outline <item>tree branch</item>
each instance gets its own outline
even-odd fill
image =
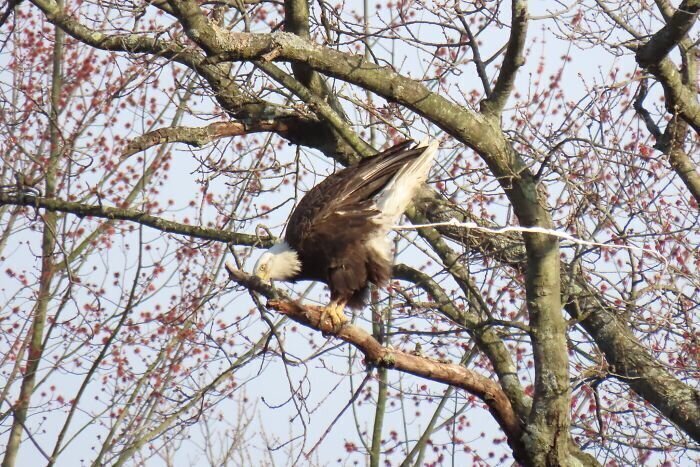
[[[512,17],[511,26],[511,32],[506,51],[499,75],[494,87],[493,91],[489,97],[482,102],[481,108],[482,112],[491,115],[500,115],[510,95],[519,68],[524,64],[525,60],[523,54],[526,39],[528,18],[527,3],[525,0],[513,0],[511,13]]]
[[[700,0],[683,0],[673,15],[668,21],[666,25],[658,31],[643,45],[637,50],[636,55],[637,62],[644,68],[650,68],[666,57],[671,50],[683,40],[694,24],[700,11]]]
[[[151,54],[176,60],[198,71],[204,66],[210,74],[218,61],[263,60],[267,57],[285,61],[306,63],[314,69],[366,88],[388,99],[402,104],[431,121],[481,154],[510,199],[522,224],[528,226],[537,225],[542,218],[548,217],[545,211],[533,210],[529,200],[537,200],[537,195],[532,175],[522,159],[513,150],[500,129],[498,121],[473,112],[431,91],[421,83],[401,75],[389,68],[376,65],[359,56],[335,51],[307,41],[293,34],[281,32],[267,34],[231,32],[220,28],[205,17],[197,4],[190,1],[171,2],[174,12],[181,21],[189,37],[209,54],[210,59],[190,52],[182,46],[135,34],[109,36],[81,25],[73,18],[65,14],[50,0],[31,0],[46,13],[47,18],[78,39],[97,48]],[[318,135],[309,140],[317,131],[303,125],[303,131],[289,131],[301,139],[293,142],[320,148],[326,153],[341,152],[340,147],[328,147],[328,136],[323,146]],[[227,95],[230,89],[215,88],[217,99]],[[227,105],[237,107],[235,99],[231,98]],[[230,80],[221,83],[231,86]]]
[[[435,305],[441,313],[458,325],[463,326],[472,337],[479,348],[488,358],[502,386],[517,414],[524,420],[527,416],[531,408],[531,400],[525,396],[517,375],[517,368],[503,340],[493,328],[486,326],[471,312],[457,309],[451,299],[439,285],[428,275],[402,264],[396,264],[393,269],[393,277],[411,282],[428,293],[433,299]]]
[[[286,111],[278,105],[263,101],[256,96],[249,95],[241,91],[230,75],[229,66],[212,62],[204,55],[175,42],[165,41],[140,34],[122,34],[108,35],[83,25],[75,18],[67,14],[52,0],[32,0],[44,13],[49,21],[56,25],[81,42],[101,50],[143,54],[149,54],[155,57],[162,57],[182,64],[194,70],[208,82],[217,101],[233,117],[244,123],[255,125],[257,121],[278,120],[280,125],[286,125],[287,132],[283,136],[293,143],[317,148],[326,153],[341,154],[350,159],[354,152],[342,139],[324,137],[318,133],[319,122],[311,118],[306,119]]]
[[[282,295],[271,286],[240,270],[229,262],[226,268],[232,280],[273,300],[268,301],[267,306],[285,315],[300,324],[328,335],[332,335],[354,346],[364,354],[366,364],[381,367],[390,368],[460,388],[480,398],[487,406],[507,436],[509,444],[513,450],[514,457],[519,458],[525,453],[520,440],[522,431],[519,420],[504,392],[497,383],[460,365],[440,362],[401,351],[384,347],[370,334],[359,327],[347,323],[337,331],[329,318],[321,322],[324,307],[308,305],[304,306]]]
[[[125,158],[154,146],[164,144],[178,142],[187,144],[196,147],[201,147],[217,139],[236,136],[240,136],[253,133],[269,131],[284,135],[288,130],[288,125],[283,121],[258,121],[248,124],[237,122],[221,122],[213,123],[205,127],[194,128],[190,127],[167,127],[148,132],[130,141],[122,155]]]
[[[652,404],[671,421],[679,426],[700,443],[700,396],[697,391],[674,376],[642,345],[631,330],[620,321],[619,310],[606,299],[597,289],[590,286],[586,277],[586,271],[579,269],[572,271],[568,264],[560,262],[562,299],[566,299],[564,308],[570,316],[578,320],[615,369],[615,376],[626,383],[645,400]],[[511,267],[519,274],[524,274],[526,253],[522,237],[517,235],[506,235],[492,236],[474,231],[465,233],[463,229],[447,226],[437,228],[444,235],[472,251]],[[454,218],[462,222],[477,221],[471,213],[462,210],[441,198],[432,190],[425,189],[422,194],[418,207],[431,222],[444,222]],[[501,383],[505,386],[506,380],[501,377]],[[673,393],[677,397],[668,397]]]
[[[490,97],[492,93],[492,90],[484,62],[481,57],[478,41],[472,32],[466,19],[463,11],[460,7],[458,1],[455,5],[455,10],[469,41],[469,46],[471,50],[477,73],[482,83],[486,96]]]
[[[688,134],[688,125],[686,121],[675,115],[668,123],[661,144],[656,144],[664,153],[668,155],[670,164],[672,168],[678,175],[690,192],[700,207],[700,174],[696,166],[683,148]]]
[[[334,93],[331,92],[325,80],[307,64],[302,62],[293,62],[292,69],[295,78],[306,88],[312,93],[325,101],[335,112],[342,119],[347,121],[347,118],[341,106]],[[309,19],[309,0],[284,0],[285,24],[285,31],[295,34],[307,40],[310,40]]]
[[[564,306],[567,313],[579,321],[583,328],[589,333],[605,356],[615,377],[629,385],[633,390],[696,441],[700,443],[700,392],[679,380],[670,373],[659,360],[650,354],[647,348],[639,342],[630,328],[619,320],[619,310],[606,304],[597,291],[588,285],[581,275],[577,275],[569,282],[563,284],[563,292],[568,291],[569,301]],[[561,277],[569,277],[565,273]]]
[[[266,247],[272,245],[272,239],[258,236],[234,232],[223,231],[215,228],[207,228],[194,226],[166,220],[135,209],[120,208],[66,201],[54,198],[45,198],[24,194],[14,194],[0,193],[0,205],[12,205],[42,208],[52,212],[61,212],[70,213],[82,218],[89,216],[113,220],[113,219],[131,221],[165,232],[185,235],[197,238],[241,245]]]
[[[308,104],[313,111],[329,124],[339,137],[347,143],[357,154],[365,157],[375,154],[375,150],[355,133],[344,118],[334,110],[334,108],[323,99],[309,90],[298,81],[273,64],[260,61],[254,63],[269,76],[283,86],[291,91],[298,97]],[[345,159],[340,161],[346,165],[353,161],[351,159]]]
[[[650,133],[656,139],[658,144],[662,137],[662,132],[652,118],[650,113],[646,109],[643,104],[648,94],[648,87],[647,78],[640,80],[638,91],[633,103],[633,107],[636,112],[644,122],[647,129]]]
[[[42,219],[41,266],[38,291],[31,315],[31,326],[25,342],[27,355],[17,401],[12,404],[13,421],[9,433],[2,463],[2,467],[14,467],[25,430],[25,426],[35,389],[39,368],[46,350],[44,343],[44,334],[48,317],[49,306],[54,294],[52,290],[57,271],[54,256],[58,240],[56,236],[58,221],[55,213],[49,213]],[[65,151],[64,142],[59,116],[61,104],[61,95],[64,90],[64,82],[62,70],[65,47],[65,33],[56,27],[52,53],[52,64],[49,117],[49,156],[47,160],[44,182],[44,190],[49,200],[55,198],[59,181],[59,163]]]
[[[683,84],[683,80],[681,74],[670,59],[664,58],[657,63],[651,64],[645,68],[658,79],[663,86],[667,109],[671,113],[677,113],[683,117],[693,128],[700,135],[700,104],[697,103],[696,94]]]
[[[522,428],[508,399],[498,384],[485,377],[456,364],[438,362],[425,357],[416,356],[402,351],[384,347],[367,332],[357,326],[346,324],[336,333],[330,320],[319,322],[324,308],[315,306],[303,306],[293,301],[272,300],[268,302],[268,307],[279,311],[298,323],[334,336],[354,346],[365,355],[365,362],[370,365],[390,368],[441,383],[458,387],[480,398],[487,406],[507,436],[516,458],[523,452],[520,443]]]
[[[643,102],[647,95],[647,79],[641,81],[638,93],[633,103],[633,107],[637,113],[643,120],[648,131],[655,137],[657,141],[654,147],[668,156],[672,168],[678,175],[695,199],[700,205],[700,176],[695,165],[684,149],[688,131],[688,125],[686,120],[679,119],[671,109],[674,116],[667,125],[663,134],[647,110],[643,107]],[[694,95],[695,86],[694,82],[697,69],[692,51],[687,51],[688,44],[680,47],[685,67],[683,75],[678,74],[683,81],[681,87],[688,90]],[[672,13],[672,8],[667,2],[658,0],[659,8],[670,25],[678,22],[677,18],[682,15]],[[688,42],[685,36],[676,37],[678,44]],[[648,47],[653,39],[643,47]],[[666,85],[662,82],[664,88],[666,93]],[[674,31],[679,28],[670,28]]]
[[[636,52],[637,63],[656,77],[663,86],[667,109],[670,113],[679,115],[689,123],[696,132],[700,134],[700,105],[697,100],[697,95],[693,86],[685,82],[682,75],[671,60],[667,56],[671,49],[683,41],[687,34],[694,24],[700,12],[700,0],[684,0],[665,26],[655,33],[649,41],[638,48]]]

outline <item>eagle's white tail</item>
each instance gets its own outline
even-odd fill
[[[401,168],[385,187],[376,195],[376,203],[382,214],[381,223],[390,226],[396,224],[416,193],[418,188],[425,182],[438,150],[438,140],[422,141],[417,147],[425,147],[423,153],[414,161]]]

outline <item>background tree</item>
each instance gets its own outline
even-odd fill
[[[2,145],[0,259],[3,263],[0,415],[3,467],[31,461],[53,464],[198,463],[242,465],[347,462],[419,465],[424,463],[558,465],[690,464],[698,459],[700,396],[698,392],[699,223],[697,19],[700,1],[614,2],[433,2],[219,1],[75,2],[32,0],[6,3],[3,9],[0,88]],[[269,246],[303,193],[329,173],[406,137],[421,139],[427,135],[441,139],[441,154],[429,182],[407,214],[408,224],[429,226],[398,231],[395,279],[388,291],[375,291],[370,308],[335,335],[314,320],[328,293],[309,283],[275,290],[246,276],[259,248]],[[285,299],[304,297],[305,308]]]

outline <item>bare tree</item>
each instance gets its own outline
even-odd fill
[[[4,467],[29,459],[52,465],[79,459],[97,466],[157,461],[240,465],[248,463],[325,465],[332,461],[402,464],[638,465],[697,461],[700,438],[700,394],[698,390],[699,205],[700,201],[697,0],[641,2],[423,2],[338,3],[285,0],[90,2],[33,0],[3,5],[0,89],[3,164],[0,174],[0,260],[3,264],[0,420]],[[441,140],[440,156],[429,181],[406,214],[408,228],[397,231],[394,280],[387,291],[374,291],[369,309],[337,332],[317,320],[327,292],[311,284],[269,287],[246,274],[258,249],[272,244],[302,194],[329,173],[405,138],[421,139],[427,135]],[[227,272],[222,265],[228,257],[237,266]]]

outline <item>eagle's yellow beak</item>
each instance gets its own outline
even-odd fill
[[[255,266],[253,269],[253,273],[257,277],[264,282],[270,282],[270,276],[271,270],[269,260],[261,259]]]
[[[254,270],[254,275],[264,282],[269,283],[271,282],[270,277],[270,271],[268,266],[267,268],[267,264],[264,264]]]

